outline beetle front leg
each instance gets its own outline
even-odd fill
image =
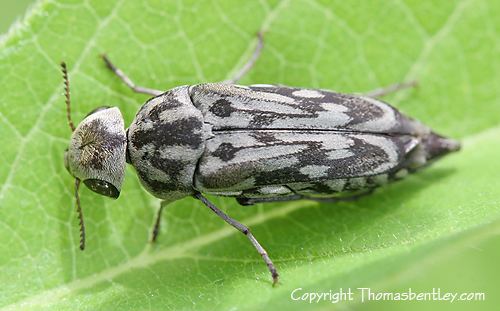
[[[101,56],[105,63],[108,69],[109,69],[119,78],[133,91],[137,93],[147,94],[148,95],[157,96],[163,93],[164,93],[164,91],[138,86],[121,70],[113,64],[106,54],[102,54]]]
[[[211,202],[200,193],[196,192],[193,196],[200,201],[209,208],[221,218],[226,222],[241,232],[247,237],[258,252],[261,256],[266,264],[272,276],[273,282],[273,286],[277,284],[279,275],[272,261],[268,255],[267,251],[263,248],[250,231],[248,227],[233,219],[219,209]]]

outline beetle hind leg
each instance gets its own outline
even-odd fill
[[[201,201],[204,205],[210,209],[227,223],[244,234],[249,240],[254,247],[261,256],[269,270],[271,274],[273,281],[273,286],[277,284],[279,275],[274,265],[267,252],[260,244],[250,231],[250,229],[236,220],[233,219],[218,208],[211,202],[200,193],[196,192],[193,197]]]
[[[224,81],[225,83],[234,84],[238,83],[238,81],[242,79],[253,67],[260,56],[264,45],[263,36],[263,34],[260,30],[257,34],[257,43],[255,48],[250,58],[236,73],[232,78]]]
[[[378,88],[374,90],[364,93],[362,95],[373,98],[382,97],[401,90],[411,88],[419,86],[418,85],[417,81],[413,80],[413,81],[398,83],[394,84],[384,87]]]

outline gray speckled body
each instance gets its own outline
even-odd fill
[[[140,110],[128,130],[128,160],[136,169],[143,185],[158,198],[173,200],[192,194],[196,191],[245,199],[273,197],[313,198],[335,196],[340,193],[374,188],[425,165],[428,161],[457,148],[456,143],[433,133],[424,125],[403,115],[391,106],[376,99],[327,91],[263,85],[241,86],[217,83],[177,87],[148,101]]]

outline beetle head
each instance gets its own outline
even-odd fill
[[[101,107],[91,112],[76,128],[72,135],[69,148],[67,150],[64,157],[66,169],[76,178],[80,179],[91,190],[102,195],[114,198],[118,198],[123,180],[125,168],[126,142],[126,137],[123,118],[118,108]]]

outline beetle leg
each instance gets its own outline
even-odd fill
[[[273,285],[276,285],[278,281],[279,275],[274,265],[265,249],[263,248],[250,231],[249,228],[234,219],[230,217],[218,208],[211,202],[200,193],[196,192],[193,196],[194,197],[202,202],[206,206],[209,208],[221,218],[226,222],[244,234],[250,241],[257,251],[262,257],[268,268],[272,276],[273,281]]]
[[[257,34],[257,43],[255,48],[250,58],[239,70],[232,78],[223,82],[231,84],[237,84],[240,79],[246,74],[247,74],[249,70],[253,67],[261,54],[262,49],[264,44],[263,39],[263,34],[260,30]]]
[[[147,94],[148,95],[157,96],[163,93],[164,93],[164,91],[138,86],[121,70],[114,65],[107,56],[106,54],[102,54],[101,56],[105,63],[108,69],[109,69],[119,78],[133,91],[137,93]]]
[[[153,228],[151,240],[152,243],[156,242],[160,229],[161,216],[163,208],[167,205],[165,202],[161,202],[160,208],[159,209],[157,213],[155,224]]]
[[[398,91],[401,90],[414,87],[417,87],[418,85],[417,81],[413,80],[413,81],[393,84],[385,87],[379,88],[376,89],[362,94],[362,95],[373,98],[382,97],[387,95]]]

